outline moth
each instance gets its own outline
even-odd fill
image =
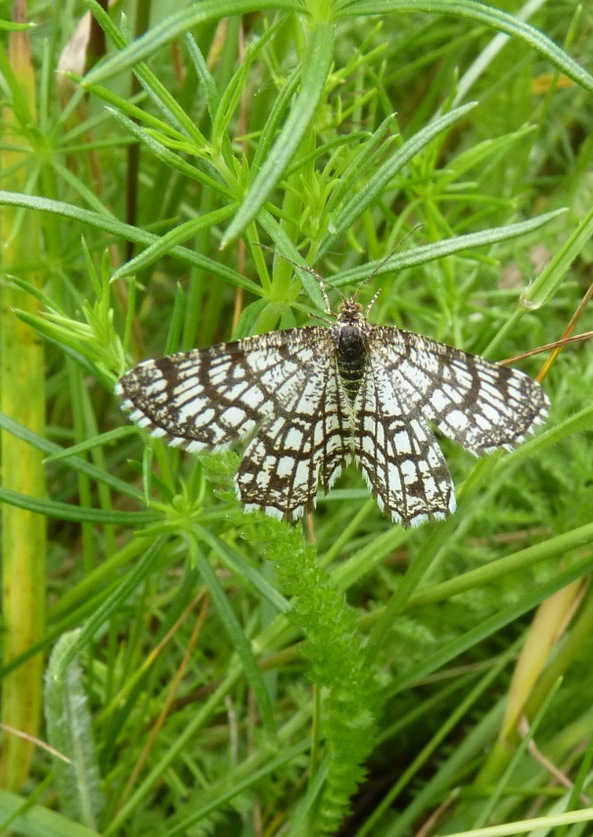
[[[369,324],[368,313],[355,298],[344,299],[331,325],[303,326],[144,361],[124,375],[115,389],[131,419],[155,437],[191,451],[217,450],[242,441],[246,446],[234,481],[244,508],[293,521],[314,507],[319,486],[328,492],[347,463],[354,460],[381,509],[395,522],[414,527],[428,520],[440,520],[454,512],[456,504],[452,480],[432,427],[479,457],[500,448],[511,449],[547,419],[550,401],[540,385],[526,374],[396,327]]]

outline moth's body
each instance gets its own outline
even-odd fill
[[[382,509],[402,525],[416,525],[428,519],[442,519],[456,509],[451,478],[430,424],[478,456],[500,447],[511,448],[546,418],[549,402],[540,385],[522,373],[397,328],[371,325],[357,300],[346,299],[331,327],[311,326],[275,332],[141,363],[121,378],[117,391],[134,420],[154,435],[191,451],[221,448],[239,440],[248,442],[236,478],[237,491],[246,508],[293,520],[314,506],[319,483],[327,492],[348,461],[354,459]]]
[[[337,367],[340,378],[352,405],[354,406],[366,368],[368,356],[367,338],[372,328],[362,314],[362,309],[359,304],[350,300],[346,300],[340,309],[336,323],[330,328],[336,351]]]

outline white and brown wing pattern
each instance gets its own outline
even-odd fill
[[[371,326],[367,336],[368,359],[357,410],[356,456],[364,476],[385,511],[405,525],[417,525],[429,519],[442,519],[455,510],[455,496],[447,467],[430,425],[474,454],[482,455],[498,448],[511,449],[547,419],[549,400],[540,385],[521,371],[505,367],[421,336],[392,327]]]
[[[441,433],[477,456],[491,452],[498,448],[511,449],[547,419],[550,402],[540,384],[521,371],[498,364],[419,335],[391,327],[373,327],[370,353],[379,368],[391,369],[393,387],[411,410],[416,411],[438,428]]]
[[[220,448],[250,438],[235,480],[239,495],[248,510],[260,509],[273,516],[295,519],[313,506],[320,481],[327,490],[338,475],[348,454],[344,449],[344,428],[350,425],[345,413],[345,397],[338,380],[334,347],[329,329],[319,327],[302,327],[268,334],[143,362],[121,377],[116,390],[132,419],[154,436],[191,451]]]
[[[350,414],[347,399],[338,375],[334,346],[328,328],[305,328],[296,331],[290,345],[293,356],[302,358],[301,375],[284,397],[274,396],[274,411],[265,419],[246,448],[236,476],[236,484],[241,499],[247,510],[261,509],[268,514],[293,520],[314,506],[319,483],[327,492],[350,457]]]
[[[398,390],[398,371],[391,366],[384,366],[378,357],[370,355],[367,367],[367,371],[361,384],[360,401],[357,405],[354,438],[355,460],[382,510],[394,520],[405,525],[417,525],[430,519],[439,520],[454,512],[456,505],[452,482],[444,457],[435,437],[422,413],[413,408],[405,392]]]
[[[354,458],[382,509],[395,521],[407,526],[445,517],[455,510],[454,490],[443,455],[429,425],[477,455],[517,444],[547,417],[549,402],[540,385],[522,373],[397,328],[372,326],[356,300],[345,300],[332,327],[306,327],[277,332],[141,363],[121,378],[116,389],[132,419],[155,436],[192,451],[221,448],[243,439],[247,444],[236,478],[238,494],[248,510],[260,509],[270,515],[295,520],[314,505],[319,484],[328,491],[347,461]]]
[[[157,438],[164,438],[169,444],[193,451],[222,448],[250,435],[258,424],[275,411],[277,403],[289,398],[293,389],[298,388],[307,376],[307,365],[315,355],[314,349],[305,349],[297,358],[290,347],[293,339],[299,335],[301,330],[294,329],[222,344],[143,362],[124,375],[117,384],[116,393],[123,398],[123,407],[130,412],[131,418]]]

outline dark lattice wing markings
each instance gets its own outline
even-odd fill
[[[120,379],[116,390],[131,418],[155,437],[166,439],[172,446],[180,446],[192,451],[225,447],[252,434],[257,426],[276,409],[276,404],[289,399],[293,390],[298,390],[307,377],[309,365],[318,354],[317,342],[328,330],[320,328],[302,328],[280,331],[146,361],[135,367]]]
[[[314,506],[319,483],[328,490],[340,473],[344,465],[351,457],[350,411],[345,393],[339,381],[335,352],[327,329],[316,329],[317,334],[309,334],[317,353],[309,365],[306,380],[301,380],[288,399],[277,401],[274,411],[265,421],[246,448],[236,476],[236,483],[239,494],[247,510],[261,509],[270,515],[295,520]],[[302,346],[297,345],[295,351],[298,356]]]
[[[455,441],[474,454],[479,456],[493,451],[498,448],[512,449],[546,419],[550,405],[549,399],[539,384],[521,371],[500,365],[413,333],[387,327],[375,327],[372,332],[372,353],[381,359],[381,365],[392,371],[394,387],[406,403],[438,428],[443,435]]]
[[[366,481],[381,508],[397,522],[415,526],[425,521],[442,519],[454,512],[456,504],[452,482],[444,457],[428,424],[408,400],[406,393],[399,389],[398,369],[391,363],[385,364],[382,352],[371,352],[367,372],[358,396],[354,437],[354,455]]]
[[[221,448],[251,436],[235,479],[238,492],[247,509],[262,509],[269,514],[294,520],[313,506],[319,482],[328,490],[352,453],[344,440],[344,428],[350,428],[347,400],[339,382],[334,346],[328,328],[304,326],[143,362],[121,378],[116,391],[133,420],[154,436],[191,451]]]
[[[294,520],[314,505],[319,484],[328,490],[347,462],[354,457],[380,506],[396,521],[409,525],[446,517],[455,510],[454,491],[444,458],[431,429],[431,425],[478,456],[500,447],[511,448],[546,419],[549,402],[541,387],[522,372],[504,367],[421,336],[391,327],[370,326],[356,300],[345,300],[332,328],[305,327],[272,333],[142,363],[123,376],[116,389],[132,419],[155,436],[192,451],[222,448],[242,439],[247,445],[236,476],[236,488],[245,507]]]

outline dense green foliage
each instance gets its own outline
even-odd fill
[[[350,468],[302,527],[243,512],[232,487],[236,452],[184,455],[130,426],[112,393],[118,375],[145,357],[301,324],[324,313],[319,282],[290,261],[314,266],[326,279],[332,304],[359,287],[362,303],[382,289],[370,315],[374,323],[395,324],[494,359],[510,358],[562,338],[577,311],[574,334],[593,328],[588,299],[593,225],[593,12],[573,2],[540,5],[524,23],[516,0],[492,7],[470,0],[419,2],[396,0],[203,0],[192,5],[154,1],[145,34],[130,32],[149,11],[142,0],[106,14],[95,1],[29,5],[37,106],[31,110],[4,40],[0,65],[5,106],[3,149],[22,156],[2,170],[3,239],[37,218],[42,256],[24,252],[3,267],[1,327],[34,329],[47,350],[46,392],[29,391],[46,406],[45,436],[13,415],[0,415],[4,460],[13,439],[45,458],[47,486],[32,497],[3,482],[4,510],[26,508],[47,518],[47,588],[34,594],[49,611],[37,647],[46,655],[44,739],[71,762],[37,746],[24,787],[3,763],[0,818],[21,834],[102,835],[410,835],[434,818],[424,834],[479,834],[483,826],[513,823],[499,834],[521,834],[520,821],[538,816],[565,837],[588,833],[593,683],[591,668],[593,605],[585,580],[593,565],[593,357],[587,341],[572,343],[554,358],[544,383],[554,405],[548,425],[515,452],[478,461],[452,444],[442,443],[457,488],[458,512],[446,522],[406,531],[383,517],[355,470]],[[106,36],[106,53],[83,75],[84,52],[64,50],[84,9],[91,9]],[[535,377],[550,352],[516,362]],[[5,648],[3,678],[25,663]],[[1,387],[24,386],[3,363]],[[91,39],[95,61],[102,52],[96,30]],[[20,187],[10,178],[16,168],[27,172]],[[13,613],[5,584],[4,613]],[[20,626],[6,616],[8,636]]]

